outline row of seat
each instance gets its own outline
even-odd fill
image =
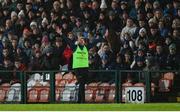
[[[103,83],[97,82],[93,82],[89,84],[86,84],[85,93],[85,98],[86,102],[114,102],[115,94],[115,84]],[[38,81],[35,81],[35,83],[33,86],[33,87],[28,88],[27,92],[27,96],[28,102],[47,102],[49,101],[50,93],[50,85],[47,81],[43,87],[43,84]],[[64,94],[63,93],[65,90],[66,85],[71,86],[71,84],[75,85],[77,83],[77,79],[75,75],[70,72],[62,76],[62,74],[61,73],[57,73],[55,78],[56,82],[55,83],[55,87],[56,101],[61,101]],[[172,73],[165,73],[159,81],[159,85],[157,86],[153,83],[151,83],[151,90],[153,96],[156,87],[159,88],[159,92],[169,92],[173,84],[174,76],[174,74]],[[14,96],[12,95],[11,97],[10,93],[13,93],[12,90],[12,85],[8,84],[10,83],[5,83],[1,85],[0,86],[0,102],[7,101],[15,101],[13,100]],[[141,86],[145,87],[146,86],[142,83],[139,83],[133,84],[130,82],[125,82],[127,83],[123,83],[122,87],[123,91],[122,90],[122,95],[124,95],[124,88],[127,86]],[[11,92],[10,92],[10,88],[11,88]],[[20,97],[20,93],[19,91],[19,95]],[[17,99],[20,100],[20,98]]]

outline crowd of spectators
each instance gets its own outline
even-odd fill
[[[59,70],[60,66],[67,65],[71,70],[72,60],[72,55],[73,51],[70,43],[77,44],[77,38],[84,38],[86,44],[89,50],[89,61],[90,69],[100,69],[109,70],[113,69],[128,70],[161,70],[165,69],[172,70],[179,70],[180,58],[179,59],[180,48],[180,0],[21,0],[0,0],[0,70],[7,70],[29,71],[38,70]]]

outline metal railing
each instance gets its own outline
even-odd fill
[[[139,80],[136,82],[142,81],[145,83],[146,95],[146,102],[151,102],[151,96],[152,98],[151,91],[151,85],[152,75],[155,73],[159,73],[160,75],[159,74],[160,77],[162,73],[172,72],[176,75],[175,78],[179,77],[179,71],[169,71],[165,70],[161,71],[145,71],[127,70],[89,70],[89,73],[86,74],[95,75],[99,74],[102,75],[111,75],[109,82],[110,81],[115,83],[115,103],[122,103],[122,85],[124,81],[122,80],[124,80],[123,76],[127,76],[127,74],[136,75],[137,80]],[[17,103],[23,103],[21,104],[30,103],[27,101],[28,93],[28,89],[29,87],[27,85],[29,76],[30,76],[34,73],[49,74],[49,78],[50,78],[48,82],[50,83],[49,90],[50,88],[50,97],[48,103],[57,103],[56,98],[56,87],[55,83],[56,81],[55,77],[56,73],[61,72],[75,72],[73,71],[33,71],[29,72],[16,72],[16,75],[17,73],[19,77],[15,80],[18,80],[19,83],[21,83],[21,101]],[[0,71],[0,76],[3,74],[9,73],[13,73],[13,71]],[[10,81],[11,85],[12,85],[13,81]],[[104,79],[107,76],[103,76]],[[177,82],[180,86],[179,82],[178,81]],[[101,79],[98,80],[101,81]],[[2,87],[2,86],[0,87],[1,89]],[[45,77],[47,76],[42,76]],[[179,92],[178,90],[177,92]],[[8,95],[8,92],[7,93]]]

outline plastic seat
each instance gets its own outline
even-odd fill
[[[38,102],[38,92],[36,88],[31,88],[33,89],[28,90],[28,102]]]
[[[159,92],[170,92],[172,85],[172,80],[170,80],[162,78],[162,79],[159,80]]]
[[[115,100],[115,84],[113,84],[115,83],[111,84],[109,90],[110,88],[108,96],[108,100],[107,101],[111,103],[113,103]]]
[[[43,90],[42,88],[39,92],[39,102],[48,102],[49,100],[49,95],[50,97],[49,92],[50,92],[49,89],[45,88]]]
[[[98,86],[98,90],[96,91],[96,95],[95,102],[105,102],[106,101],[109,90],[109,86],[111,86],[107,83],[103,83]]]
[[[134,86],[139,87],[144,87],[145,86],[144,83],[135,83]]]
[[[6,96],[10,88],[10,84],[8,83],[3,83],[2,85],[1,83],[0,90],[0,102],[4,102],[6,98]]]
[[[6,97],[6,90],[5,90],[2,88],[0,88],[0,102],[4,102]]]
[[[91,83],[86,86],[85,95],[85,102],[94,102],[96,93],[98,87],[98,83],[94,82],[95,83]]]
[[[153,83],[151,83],[151,93],[154,97],[155,91],[155,87],[157,86]]]
[[[55,80],[58,81],[63,79],[63,75],[60,73],[56,73],[55,76]]]
[[[60,101],[62,93],[64,89],[66,84],[66,80],[61,80],[57,83],[56,88],[56,94],[55,92],[56,96],[56,101]]]
[[[166,73],[165,73],[163,78],[169,80],[174,80],[174,73],[170,72]]]

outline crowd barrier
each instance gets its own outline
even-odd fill
[[[124,102],[128,103],[133,102],[137,103],[137,102],[141,103],[156,102],[179,102],[180,96],[180,82],[179,71],[145,71],[123,70],[89,70],[86,75],[88,80],[86,80],[85,89],[85,103],[124,103]],[[34,71],[28,72],[0,71],[0,103],[20,103],[24,104],[29,103],[76,103],[78,99],[79,85],[77,78],[77,74],[73,71]]]

